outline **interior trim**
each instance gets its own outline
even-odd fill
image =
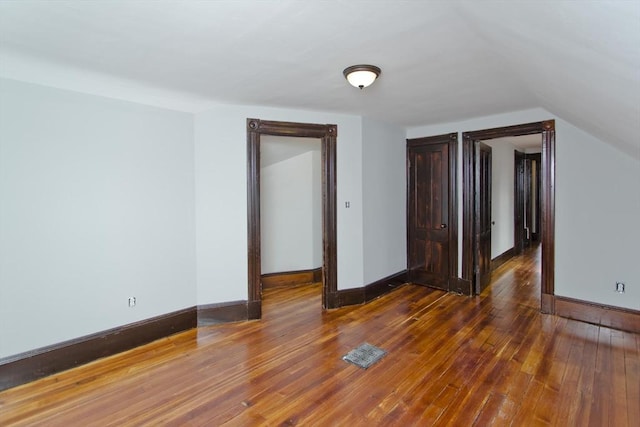
[[[514,247],[511,247],[511,248],[507,250],[501,254],[491,260],[491,269],[492,271],[498,268],[512,258],[513,258],[515,251]]]
[[[319,138],[322,145],[322,193],[323,275],[323,308],[333,308],[331,295],[337,292],[337,241],[336,220],[337,216],[336,187],[336,154],[337,126],[330,124],[313,124],[271,121],[249,118],[247,122],[247,167],[248,241],[248,311],[249,319],[259,319],[261,315],[261,248],[260,223],[260,135]]]
[[[197,326],[205,326],[215,324],[242,321],[248,319],[248,312],[249,310],[247,301],[233,301],[231,302],[224,302],[197,306]]]
[[[556,315],[597,325],[635,333],[640,333],[640,311],[579,300],[566,297],[556,296],[555,301]]]
[[[57,373],[98,359],[116,354],[173,334],[196,327],[196,306],[184,309],[126,325],[55,344],[4,358],[0,359],[0,390],[6,389]]]
[[[504,127],[467,132],[463,132],[463,187],[462,192],[463,208],[463,219],[462,280],[473,281],[474,258],[473,207],[474,196],[473,191],[473,145],[476,140],[485,140],[513,136],[527,135],[540,133],[542,140],[542,151],[541,172],[542,176],[541,195],[541,231],[542,253],[541,298],[541,312],[551,314],[555,313],[554,285],[555,253],[555,120],[544,121]]]
[[[402,271],[373,282],[365,286],[351,289],[340,290],[331,295],[332,303],[335,308],[366,303],[390,292],[407,282],[407,270]]]
[[[261,275],[261,281],[263,289],[293,286],[304,284],[309,284],[319,282],[322,280],[322,267],[314,269],[302,270],[270,273]]]

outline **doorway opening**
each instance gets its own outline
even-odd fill
[[[482,141],[492,149],[491,194],[491,270],[494,270],[514,256],[520,254],[531,245],[539,242],[540,228],[539,192],[540,184],[541,134],[528,135],[493,139]]]
[[[314,138],[303,138],[262,135],[260,145],[260,180],[261,258],[261,282],[263,291],[269,288],[290,288],[296,286],[321,283],[322,262],[322,224],[321,147],[321,140]]]
[[[337,267],[336,194],[336,152],[337,126],[328,124],[313,124],[271,121],[249,118],[247,122],[247,169],[248,225],[248,319],[259,319],[262,315],[261,252],[260,179],[260,148],[261,137],[265,135],[289,137],[321,139],[322,232],[322,296],[323,308],[331,308],[331,302],[337,291]]]
[[[499,138],[541,134],[542,153],[540,164],[541,183],[540,188],[540,240],[542,244],[541,279],[541,289],[540,306],[543,313],[554,313],[554,270],[555,226],[555,120],[546,121],[463,133],[463,145],[462,154],[463,158],[462,213],[463,230],[462,255],[462,280],[472,281],[471,289],[477,289],[475,282],[480,268],[479,261],[475,211],[478,205],[475,166],[475,142]]]
[[[480,271],[486,275],[477,282],[482,285],[475,293],[481,293],[495,270],[515,256],[523,254],[526,249],[539,242],[539,178],[541,151],[541,134],[526,135],[485,140],[481,143],[491,147],[490,182],[488,186],[480,184],[481,191],[476,190],[475,194],[479,195],[478,199],[482,200],[485,195],[490,199],[490,207],[486,213],[490,212],[490,216],[484,217],[480,215],[482,227],[479,234],[480,238],[486,233],[490,233],[490,238],[480,242]],[[489,268],[484,268],[483,262],[490,262]],[[485,175],[480,173],[481,180]]]
[[[540,229],[540,172],[541,154],[540,139],[536,147],[528,146],[525,142],[521,146],[517,145],[514,155],[514,179],[515,183],[514,192],[514,255],[520,254],[532,244],[539,243]],[[516,137],[516,139],[527,137]]]

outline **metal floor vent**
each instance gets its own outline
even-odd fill
[[[386,351],[367,343],[365,343],[352,350],[341,358],[344,360],[362,368],[365,369],[372,365],[382,358],[387,353]]]

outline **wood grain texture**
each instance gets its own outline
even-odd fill
[[[542,158],[541,173],[542,177],[541,192],[541,241],[543,242],[542,253],[541,301],[542,301],[541,309],[543,313],[555,314],[554,299],[545,297],[546,296],[555,294],[555,173],[556,164],[555,157],[555,120],[543,121],[542,142]]]
[[[250,319],[260,319],[262,314],[260,204],[260,140],[263,135],[317,138],[321,139],[322,189],[322,207],[323,275],[322,279],[323,307],[332,308],[330,296],[337,291],[337,222],[336,158],[337,124],[317,124],[271,121],[247,118],[247,200],[248,244],[248,313]]]
[[[554,300],[555,282],[555,140],[555,120],[549,120],[541,122],[537,122],[497,128],[463,132],[462,157],[462,174],[463,178],[462,187],[462,217],[463,233],[462,256],[462,279],[472,281],[474,252],[473,210],[474,196],[473,187],[473,143],[477,140],[486,140],[504,137],[536,134],[540,132],[542,141],[540,202],[541,212],[541,240],[544,244],[542,251],[542,266],[541,295],[538,303],[543,313],[555,314]]]
[[[240,321],[249,319],[248,312],[248,306],[247,301],[234,301],[230,302],[218,303],[197,306],[197,316],[198,326],[206,326],[206,325]]]
[[[458,264],[457,225],[457,133],[447,134],[406,140],[407,204],[407,271],[410,281],[450,291],[461,292],[456,280]]]
[[[474,196],[474,231],[475,235],[474,278],[476,293],[479,294],[490,284],[491,272],[491,236],[492,226],[491,222],[492,167],[492,147],[477,140],[474,143],[475,152],[474,161]]]
[[[556,296],[555,301],[556,314],[560,316],[617,329],[636,333],[640,333],[640,311],[616,307],[564,297]]]
[[[105,357],[113,355],[156,340],[169,335],[194,328],[197,324],[196,307],[191,307],[85,336],[66,341],[12,356],[0,359],[0,390],[2,390],[56,373]]]
[[[336,307],[341,307],[366,303],[372,300],[392,291],[399,286],[404,285],[407,281],[407,271],[405,270],[371,283],[362,287],[340,290],[331,295],[333,300],[332,304]]]
[[[525,247],[525,175],[525,164],[526,154],[517,150],[514,150],[514,210],[513,214],[514,220],[514,255],[521,254]]]
[[[322,268],[283,272],[276,273],[262,274],[261,279],[262,289],[266,289],[270,288],[279,287],[295,286],[303,284],[311,284],[322,280]]]
[[[515,255],[515,251],[514,247],[512,247],[507,250],[501,254],[491,260],[491,270],[493,271],[505,263],[509,260]]]
[[[263,320],[203,327],[168,337],[115,356],[0,393],[0,425],[85,425],[89,426],[178,425],[244,425],[457,426],[488,425],[635,426],[639,418],[640,376],[640,335],[539,313],[540,249],[513,258],[494,272],[492,284],[479,296],[467,297],[415,285],[404,285],[366,305],[323,311],[320,285],[268,290],[263,295]],[[365,371],[343,361],[340,357],[365,341],[389,351],[383,359]]]

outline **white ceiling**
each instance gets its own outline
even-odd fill
[[[404,127],[432,124],[529,108],[541,107],[640,159],[640,2],[636,1],[347,1],[233,1],[229,0],[211,1],[34,1],[0,1],[0,76],[146,102],[194,112],[212,103],[238,103],[340,112],[367,116]],[[374,85],[362,91],[348,86],[341,73],[345,66],[368,62],[382,67],[382,75]]]

